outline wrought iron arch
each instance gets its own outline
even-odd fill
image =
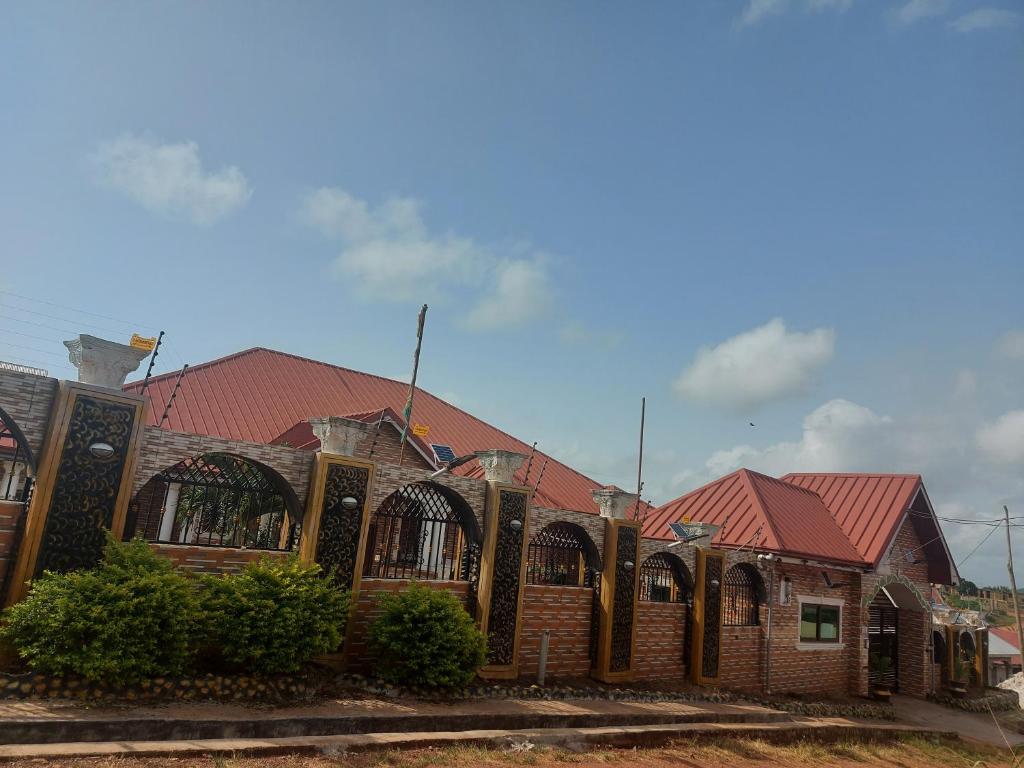
[[[972,632],[968,630],[964,630],[959,633],[957,642],[960,658],[968,662],[973,661],[977,653],[977,646]]]
[[[598,587],[598,577],[602,568],[600,555],[596,546],[585,530],[579,525],[564,521],[557,521],[549,524],[532,537],[528,546],[527,584]]]
[[[0,408],[0,459],[11,462],[11,470],[0,474],[0,500],[24,501],[29,496],[36,469],[34,457],[28,441],[17,423],[7,412]],[[15,477],[20,473],[19,464],[25,467],[25,483],[15,483]]]
[[[675,554],[667,552],[659,552],[648,557],[640,566],[640,601],[692,603],[693,581],[685,562]]]
[[[764,598],[764,584],[756,568],[747,563],[739,563],[728,569],[725,573],[721,592],[722,600],[723,626],[755,626],[760,623],[759,607]]]
[[[274,469],[256,460],[236,454],[215,452],[187,458],[155,475],[139,491],[131,502],[125,533],[126,538],[136,536],[156,542],[272,550],[291,550],[297,541],[303,513],[296,495],[286,480]]]
[[[437,483],[425,481],[407,485],[389,495],[374,512],[369,524],[363,572],[365,578],[466,581],[475,584],[478,579],[482,536],[472,508],[457,491]]]
[[[938,664],[945,665],[947,660],[947,651],[946,640],[943,633],[934,629],[932,633],[933,663]]]

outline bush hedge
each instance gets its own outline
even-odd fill
[[[348,594],[323,577],[320,566],[303,566],[295,556],[283,561],[265,559],[248,565],[237,575],[205,576],[203,603],[207,636],[219,650],[225,660],[252,672],[269,674],[297,671],[315,655],[334,651],[340,646],[347,620],[350,602]]]
[[[404,592],[383,596],[380,602],[382,611],[371,627],[369,641],[377,658],[376,671],[379,677],[394,684],[413,687],[452,688],[467,685],[486,661],[486,638],[477,628],[459,600],[449,592],[413,585]]]
[[[32,669],[54,675],[75,673],[93,681],[101,681],[116,685],[127,685],[148,677],[180,674],[189,666],[198,605],[196,594],[188,579],[175,571],[170,561],[155,554],[142,540],[122,544],[110,538],[104,550],[104,557],[97,569],[60,574],[48,572],[35,580],[26,599],[8,609],[0,628],[0,636],[12,645]]]

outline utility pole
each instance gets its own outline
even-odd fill
[[[1018,649],[1024,652],[1024,629],[1021,625],[1021,620],[1017,589],[1014,572],[1012,550],[1011,546],[1008,508],[1004,504],[1004,514],[1008,553],[1008,560],[1007,565],[1011,585],[1014,613],[1018,643]]]

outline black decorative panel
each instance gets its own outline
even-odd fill
[[[327,575],[334,575],[340,585],[347,589],[352,588],[363,520],[363,512],[369,486],[370,470],[365,467],[331,463],[327,470],[315,559]],[[347,497],[355,498],[358,503],[353,510],[343,509],[342,500]]]
[[[523,538],[527,513],[527,495],[521,492],[501,490],[498,495],[498,509],[497,532],[493,566],[493,575],[488,622],[488,663],[495,665],[509,665],[514,662],[515,634],[519,602]],[[514,519],[523,524],[514,529],[511,524]]]
[[[106,539],[105,529],[111,528],[134,425],[135,405],[111,402],[79,394],[75,399],[53,486],[53,493],[42,536],[34,576],[46,570],[61,572],[93,567],[99,562]],[[109,457],[96,457],[88,449],[95,443],[108,443],[114,451]]]
[[[701,676],[705,678],[718,678],[719,668],[721,613],[721,588],[724,562],[721,556],[707,555],[705,561],[703,592],[704,596],[703,617],[703,634],[701,668]]]
[[[636,581],[635,572],[637,558],[638,532],[636,528],[631,526],[621,526],[617,529],[617,538],[615,572],[615,589],[612,610],[610,671],[615,672],[628,671],[631,665],[632,637]],[[632,567],[626,566],[627,561]]]

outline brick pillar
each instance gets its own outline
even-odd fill
[[[477,595],[477,614],[481,630],[488,638],[488,663],[479,673],[481,677],[492,679],[513,679],[518,676],[520,631],[526,563],[526,549],[529,538],[528,515],[532,490],[514,484],[514,474],[526,458],[523,454],[500,450],[477,452],[488,486],[485,509],[484,538]]]
[[[352,616],[357,606],[366,551],[366,538],[372,512],[369,507],[376,473],[376,463],[351,457],[371,428],[364,423],[340,417],[323,417],[309,420],[321,444],[321,450],[316,453],[302,528],[299,552],[302,562],[319,564],[327,575],[333,575],[351,594],[350,615],[342,652],[321,657],[322,661],[339,668],[345,665],[349,637],[353,628]]]
[[[140,444],[146,402],[144,397],[122,393],[121,388],[128,373],[136,369],[148,352],[83,334],[77,340],[66,342],[72,363],[79,369],[79,382],[62,381],[51,414],[25,525],[25,530],[5,601],[9,605],[25,597],[31,580],[46,570],[63,572],[95,566],[101,558],[108,530],[119,540],[122,536]]]
[[[594,678],[609,683],[632,680],[635,665],[636,625],[639,578],[639,565],[640,521],[632,519],[638,497],[614,486],[607,486],[592,493],[605,521],[604,549],[600,596],[600,621],[596,662],[593,672]]]
[[[697,552],[690,668],[691,680],[697,685],[717,684],[720,678],[722,625],[721,596],[726,564],[724,552],[699,548]]]

